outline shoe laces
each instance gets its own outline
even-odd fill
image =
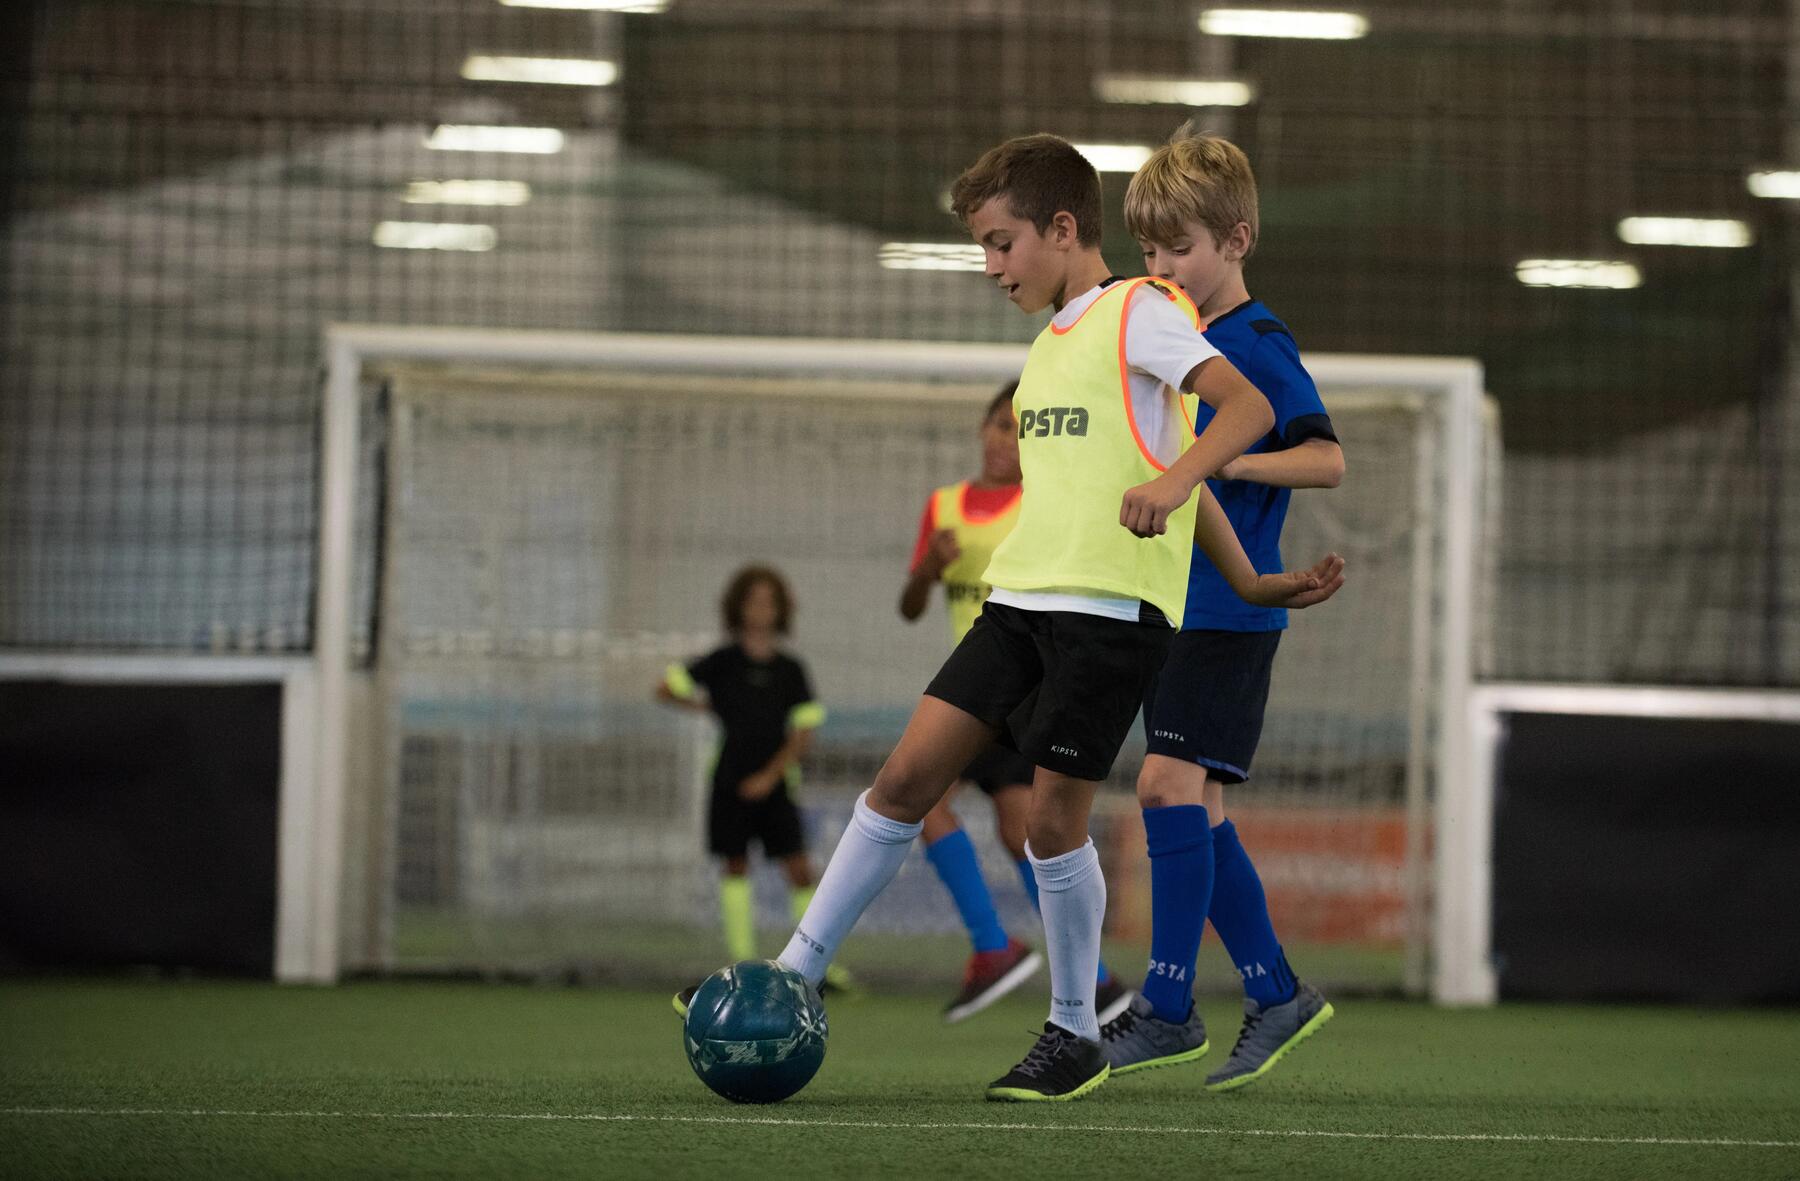
[[[1053,1066],[1066,1036],[1058,1031],[1048,1030],[1040,1035],[1021,1063],[1015,1069],[1015,1073],[1035,1078],[1039,1077]]]
[[[1263,1012],[1259,1011],[1253,1014],[1247,1014],[1243,1025],[1230,1057],[1235,1058],[1238,1054],[1252,1039],[1264,1016]]]
[[[1119,1015],[1102,1027],[1101,1032],[1102,1039],[1108,1041],[1117,1040],[1127,1035],[1137,1023],[1138,1015],[1129,1005]]]

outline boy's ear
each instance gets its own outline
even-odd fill
[[[1250,247],[1250,229],[1248,223],[1240,221],[1234,225],[1225,242],[1223,251],[1228,261],[1238,262],[1246,258]]]
[[[1075,245],[1079,239],[1079,228],[1075,216],[1067,211],[1058,211],[1053,217],[1050,228],[1053,243],[1059,247],[1066,248]]]

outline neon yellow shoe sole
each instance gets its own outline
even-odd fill
[[[1005,1087],[989,1087],[985,1094],[988,1101],[1021,1102],[1069,1102],[1082,1098],[1103,1084],[1111,1074],[1111,1066],[1104,1066],[1095,1076],[1067,1094],[1051,1096],[1025,1088]]]
[[[1111,1068],[1112,1075],[1119,1075],[1141,1070],[1171,1066],[1198,1060],[1209,1052],[1210,1040],[1195,1048],[1171,1055]]]
[[[1256,1070],[1234,1078],[1215,1083],[1206,1083],[1205,1090],[1216,1092],[1222,1092],[1240,1088],[1256,1081],[1268,1072],[1290,1051],[1314,1033],[1334,1016],[1335,1010],[1328,1001],[1319,1012],[1276,1050]]]

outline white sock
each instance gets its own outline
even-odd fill
[[[1095,992],[1100,956],[1101,930],[1106,908],[1106,889],[1097,852],[1090,839],[1077,849],[1057,857],[1041,861],[1026,847],[1038,888],[1050,968],[1052,996],[1049,1021],[1087,1040],[1098,1041],[1100,1034],[1095,1008]]]
[[[803,975],[813,986],[820,984],[841,943],[867,907],[894,877],[922,829],[922,822],[908,824],[883,817],[867,805],[867,791],[856,802],[853,813],[793,937],[779,957],[779,963]]]

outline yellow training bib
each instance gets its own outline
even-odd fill
[[[959,557],[945,567],[940,577],[945,589],[953,644],[958,643],[974,624],[991,589],[983,576],[995,550],[1011,531],[1018,518],[1019,499],[1015,496],[1004,509],[990,515],[970,517],[965,501],[969,480],[936,489],[933,495],[933,519],[937,528],[950,528],[954,533],[960,550]]]
[[[1151,602],[1179,627],[1185,602],[1196,510],[1193,498],[1169,517],[1165,534],[1140,540],[1118,523],[1123,493],[1166,471],[1140,433],[1132,403],[1125,347],[1126,313],[1134,293],[1143,286],[1177,304],[1198,323],[1198,312],[1180,290],[1147,277],[1108,287],[1066,330],[1048,325],[1032,344],[1013,403],[1018,419],[1023,492],[1016,526],[998,547],[984,575],[990,585],[1018,591],[1063,591],[1135,598]],[[1163,387],[1181,451],[1192,442],[1193,434],[1178,391]]]

